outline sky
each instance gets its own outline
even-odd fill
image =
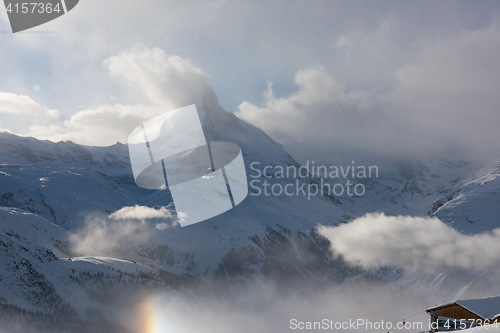
[[[56,141],[68,139],[80,144],[104,146],[127,141],[128,134],[142,122],[167,111],[194,103],[210,85],[225,110],[262,129],[280,143],[291,143],[333,152],[337,150],[397,156],[414,149],[423,151],[449,147],[466,147],[474,151],[498,149],[500,116],[500,65],[500,1],[332,1],[300,0],[249,1],[82,0],[73,10],[58,19],[23,33],[12,34],[5,11],[0,6],[0,130]],[[444,267],[448,272],[481,271],[500,261],[497,252],[500,229],[482,235],[468,236],[458,233],[438,220],[418,217],[389,217],[374,213],[337,228],[324,228],[320,231],[333,245],[332,252],[352,264],[368,269],[385,265],[392,265],[438,275]],[[131,224],[119,231],[94,224],[75,237],[80,251],[100,244],[112,234],[120,238],[126,233],[137,233],[140,242],[148,237]],[[298,301],[289,306],[286,300],[271,304],[269,316],[287,314],[296,306],[301,310],[307,306],[322,315],[333,296],[328,292],[316,308]],[[341,296],[338,306],[346,308],[346,318],[357,305],[373,298],[371,293],[345,305],[352,295]],[[119,220],[152,213],[140,207],[134,210],[125,208],[115,213],[114,218]],[[236,319],[252,323],[263,314],[259,308],[254,317]],[[101,250],[110,252],[115,244],[109,240]],[[492,285],[497,286],[497,269],[491,272]],[[214,312],[224,313],[229,308],[217,307]],[[186,309],[194,306],[189,300],[182,303]],[[384,241],[386,235],[394,235],[393,242]],[[400,248],[413,249],[410,256]]]
[[[496,1],[439,1],[402,2],[396,1],[252,1],[221,0],[211,1],[106,1],[82,0],[75,9],[58,19],[23,33],[11,34],[6,12],[0,9],[0,129],[53,141],[68,140],[83,144],[104,146],[126,141],[128,134],[140,122],[166,111],[191,103],[207,85],[211,85],[225,110],[262,129],[280,143],[293,142],[325,149],[337,148],[398,154],[415,147],[468,146],[473,148],[494,149],[498,140],[500,71],[496,57],[500,52],[500,4]]]

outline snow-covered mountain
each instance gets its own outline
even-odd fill
[[[124,207],[145,206],[158,209],[162,207],[173,208],[169,191],[154,191],[142,189],[135,184],[130,165],[127,146],[119,143],[109,147],[87,147],[68,142],[49,142],[0,132],[0,247],[2,254],[0,273],[0,308],[5,319],[14,311],[50,331],[51,319],[60,317],[59,326],[86,329],[95,321],[103,322],[104,318],[112,318],[121,300],[114,296],[126,287],[129,295],[145,286],[152,288],[175,288],[198,281],[221,280],[230,285],[261,280],[279,282],[280,287],[287,288],[287,283],[300,282],[305,286],[332,284],[337,285],[354,277],[385,278],[393,272],[364,273],[349,267],[339,259],[332,260],[328,242],[316,233],[316,225],[338,225],[369,212],[382,211],[387,214],[434,215],[462,230],[473,233],[498,227],[500,184],[498,179],[500,160],[487,163],[474,163],[464,154],[453,152],[423,162],[393,161],[390,168],[381,167],[379,178],[365,180],[366,194],[360,197],[340,196],[258,195],[254,191],[237,207],[210,220],[183,228],[172,218],[145,220],[113,220],[108,216]],[[232,142],[241,146],[249,179],[256,173],[249,166],[256,161],[261,172],[267,166],[300,166],[281,146],[260,130],[223,110],[211,89],[204,94],[202,105],[197,105],[208,142]],[[263,173],[259,180],[283,186],[296,181],[300,184],[317,184],[319,180],[282,178]],[[110,322],[107,330],[124,332],[128,329]]]
[[[122,221],[109,219],[109,215],[124,207],[145,206],[154,208],[171,207],[172,200],[168,191],[141,190],[134,182],[126,145],[118,143],[110,147],[87,147],[68,142],[52,142],[22,137],[7,133],[0,133],[0,206],[1,240],[4,252],[0,279],[1,303],[8,307],[21,307],[34,316],[37,312],[85,320],[93,310],[112,311],[112,307],[105,305],[103,294],[98,291],[100,284],[112,285],[119,289],[126,281],[127,285],[159,285],[165,288],[197,279],[217,279],[236,283],[255,280],[303,281],[308,285],[338,282],[357,271],[342,265],[339,260],[332,260],[327,242],[315,233],[316,224],[331,225],[346,222],[349,218],[333,197],[279,196],[249,195],[238,207],[205,222],[182,228],[175,223],[175,219]],[[251,162],[260,162],[260,170],[267,166],[299,166],[285,150],[263,132],[221,109],[212,91],[208,91],[198,108],[208,141],[233,142],[241,146],[249,178]],[[135,223],[134,231],[117,240],[112,248],[96,249],[86,243],[96,230],[106,234],[108,228],[125,229]],[[290,182],[290,179],[262,178],[272,184]],[[308,183],[308,179],[299,179],[301,184]],[[104,237],[103,242],[112,242]]]
[[[287,142],[284,146],[300,163],[313,160],[319,165],[349,165],[351,160],[355,160],[357,165],[375,165],[379,167],[379,177],[373,177],[364,181],[367,191],[362,197],[345,197],[338,198],[346,212],[353,217],[379,211],[389,215],[436,216],[444,222],[454,226],[457,230],[467,233],[479,233],[500,227],[500,187],[499,178],[500,155],[497,151],[484,154],[465,148],[456,148],[436,151],[425,155],[410,155],[405,158],[390,156],[378,156],[365,152],[326,151],[322,149],[316,149],[296,143]]]

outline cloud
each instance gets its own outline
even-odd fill
[[[17,129],[21,123],[25,126],[27,124],[37,124],[33,126],[46,126],[59,117],[59,111],[42,106],[26,95],[20,95],[12,93],[0,92],[0,130],[12,131]]]
[[[461,145],[467,144],[476,147],[486,146],[491,149],[500,138],[497,124],[500,122],[498,87],[500,83],[500,71],[495,54],[500,52],[500,30],[497,25],[485,29],[463,34],[444,40],[424,40],[419,43],[420,49],[413,61],[397,71],[395,75],[398,84],[396,88],[388,97],[388,103],[394,112],[405,113],[408,121],[423,134],[432,133],[431,139],[438,137],[448,138]]]
[[[169,20],[164,20],[164,14],[150,17],[158,26],[167,27],[169,38],[181,38],[170,29],[177,24],[184,24],[181,13],[188,12],[201,20],[194,23],[200,31],[208,23],[214,30],[205,32],[206,42],[190,42],[197,51],[190,53],[184,49],[177,49],[214,73],[219,85],[225,87],[219,94],[222,100],[247,100],[239,105],[237,114],[243,119],[261,128],[280,142],[295,141],[327,149],[359,150],[396,154],[406,153],[409,148],[422,150],[450,145],[465,145],[492,148],[500,137],[496,128],[500,115],[496,110],[500,97],[495,92],[500,76],[494,55],[500,51],[499,30],[496,25],[486,26],[491,20],[480,19],[480,13],[471,13],[478,25],[462,27],[458,18],[420,22],[399,8],[387,13],[380,9],[372,16],[374,8],[360,14],[367,20],[366,24],[349,24],[327,36],[318,33],[326,30],[318,26],[296,26],[297,19],[287,16],[281,20],[297,29],[285,30],[275,16],[263,17],[256,32],[243,43],[240,32],[250,18],[241,11],[234,16],[228,15],[235,30],[223,28],[205,16],[208,9],[226,23],[228,18],[219,16],[241,7],[231,1],[216,10],[208,6],[187,5],[189,10],[177,6],[168,10]],[[121,52],[137,32],[127,22],[139,11],[136,5],[129,4],[124,9],[127,15],[119,19],[120,26],[131,34],[122,34],[116,39],[111,40],[93,30],[77,41],[86,47],[87,53],[71,51],[71,58],[64,53],[65,60],[53,66],[58,71],[66,69],[63,82],[68,85],[66,75],[81,67],[92,72],[78,77],[78,91],[67,95],[67,99],[75,98],[86,107],[72,116],[65,122],[40,123],[12,122],[3,119],[2,127],[16,130],[18,126],[25,126],[16,133],[54,140],[72,140],[83,144],[106,145],[125,141],[135,119],[170,109],[198,102],[203,91],[210,83],[210,77],[186,57],[166,54],[162,49],[136,46]],[[277,83],[266,90],[261,105],[258,97],[238,96],[228,91],[264,84],[263,73]],[[300,5],[291,12],[304,15],[314,23],[319,12],[331,21],[330,14],[339,13],[337,6],[306,8]],[[109,92],[113,87],[103,74],[108,74],[118,82],[116,94],[121,104],[109,105]],[[152,31],[148,38],[147,44],[162,45],[157,31]],[[286,81],[292,69],[303,68],[295,73],[295,88]],[[429,7],[413,5],[416,12],[429,12]],[[201,47],[208,47],[210,56],[199,56]],[[445,12],[449,5],[432,9],[432,13]],[[88,20],[79,16],[75,24],[87,24]],[[39,53],[41,41],[32,41],[39,48],[27,53]],[[457,11],[460,17],[469,15],[470,10]],[[81,7],[75,15],[81,15],[90,8]],[[119,27],[107,22],[110,32]],[[103,122],[110,123],[106,129],[92,130],[103,126]],[[51,98],[63,100],[52,90]],[[259,73],[257,78],[249,78],[253,72]],[[342,9],[348,12],[353,9],[342,5]],[[453,28],[449,28],[448,20],[454,21]],[[60,55],[50,54],[56,60]],[[213,68],[219,66],[219,73]],[[54,21],[56,26],[63,23]]]
[[[289,3],[227,1],[221,6],[213,6],[221,1],[169,2],[154,0],[149,8],[139,3],[111,0],[109,7],[102,7],[96,2],[81,4],[69,15],[43,25],[47,31],[67,32],[45,36],[33,36],[29,34],[19,34],[16,40],[2,39],[0,69],[2,76],[0,90],[44,98],[44,104],[60,110],[65,120],[80,109],[93,109],[110,102],[110,95],[116,96],[120,104],[134,104],[140,101],[129,99],[131,89],[123,95],[120,87],[111,83],[107,72],[102,70],[102,60],[130,48],[137,40],[149,46],[158,46],[170,53],[181,55],[183,59],[188,58],[212,75],[215,89],[222,104],[228,111],[235,111],[243,99],[259,106],[260,98],[257,92],[265,88],[266,79],[276,82],[276,95],[285,96],[295,91],[291,78],[297,70],[319,63],[339,82],[351,90],[381,91],[394,85],[394,71],[411,63],[422,49],[417,42],[424,37],[434,38],[436,45],[462,32],[480,30],[491,24],[500,5],[493,2],[478,7],[466,2],[420,3],[387,3],[361,7],[351,2],[317,2],[313,5],[300,1]],[[32,86],[39,83],[44,89],[35,95]],[[8,18],[4,15],[4,31],[9,29]],[[120,6],[120,15],[114,15],[115,6]],[[89,24],[89,18],[100,24]]]
[[[102,146],[115,144],[117,142],[127,143],[128,134],[141,123],[165,111],[161,106],[151,106],[138,104],[134,105],[105,105],[94,109],[90,109],[78,112],[68,120],[61,124],[54,124],[47,126],[34,125],[29,127],[29,134],[38,138],[49,139],[54,141],[65,140],[71,140],[78,143],[90,145]]]
[[[500,70],[494,55],[500,53],[500,30],[494,25],[484,29],[438,39],[422,38],[415,41],[412,56],[398,69],[388,74],[393,80],[393,89],[379,91],[375,89],[349,90],[337,79],[320,66],[299,70],[295,76],[296,92],[286,97],[276,98],[270,85],[263,95],[265,102],[260,106],[247,102],[241,102],[237,116],[261,128],[280,142],[295,141],[312,146],[328,149],[360,150],[399,155],[411,149],[424,150],[453,146],[469,146],[475,149],[495,149],[500,138],[497,125],[500,121],[499,105],[500,96],[496,91],[500,83]],[[343,49],[360,40],[370,39],[351,35],[338,38],[337,47]]]
[[[304,285],[297,285],[294,290],[280,293],[272,283],[260,282],[234,288],[225,288],[207,283],[194,292],[161,291],[145,296],[128,317],[138,321],[138,331],[152,331],[188,333],[195,332],[225,333],[234,332],[290,332],[298,329],[297,324],[301,322],[300,327],[305,327],[306,323],[322,322],[327,324],[321,328],[326,331],[335,330],[335,324],[340,325],[345,322],[363,320],[357,330],[369,332],[370,328],[365,326],[366,321],[375,322],[390,322],[393,328],[406,317],[420,312],[439,298],[435,295],[427,295],[426,302],[414,296],[410,298],[403,292],[395,292],[388,289],[361,284],[348,290],[336,288],[322,288],[302,293]],[[420,330],[427,330],[428,314],[423,314],[408,321],[421,325]],[[322,330],[316,326],[316,331]],[[332,328],[329,321],[333,321]]]
[[[219,284],[205,283],[195,290],[181,291],[180,290],[149,292],[131,309],[128,317],[139,322],[135,330],[188,333],[201,331],[218,333],[235,332],[274,332],[309,331],[353,331],[370,332],[383,321],[386,331],[416,332],[429,330],[429,316],[424,310],[430,307],[451,300],[450,295],[438,291],[433,293],[426,289],[419,295],[407,289],[382,286],[376,283],[364,283],[358,280],[348,287],[313,286],[296,285],[284,291],[275,286],[281,282],[272,283],[266,280],[240,285],[236,288],[227,288],[227,283]],[[333,321],[333,328],[327,325],[316,329],[306,329],[305,324],[324,321],[328,322]],[[396,326],[405,321],[408,325],[403,331]],[[349,322],[359,323],[359,326],[349,327]],[[298,322],[302,322],[300,329],[294,325]],[[481,297],[480,293],[472,297]],[[344,328],[339,328],[345,321]]]
[[[136,46],[128,50],[109,57],[104,62],[104,66],[117,81],[129,90],[131,94],[141,95],[144,102],[132,105],[104,105],[78,112],[62,123],[40,124],[33,124],[20,134],[28,134],[41,139],[47,139],[55,141],[64,140],[70,140],[82,144],[101,146],[111,145],[117,142],[126,143],[129,133],[141,123],[167,111],[195,103],[200,104],[204,91],[210,87],[210,80],[207,74],[197,67],[189,60],[176,56],[168,55],[162,50],[158,48],[149,49],[143,46]],[[24,95],[23,99],[18,99],[11,101],[15,108],[22,109],[24,104],[31,100]]]
[[[27,96],[23,95],[18,95],[11,93],[0,92],[0,113],[22,114],[27,115],[52,119],[55,119],[59,117],[59,111],[49,109],[38,104],[34,100]]]
[[[113,213],[108,216],[112,219],[118,220],[135,219],[142,220],[162,218],[167,219],[173,219],[174,217],[171,210],[165,207],[161,207],[157,209],[144,206],[134,205],[136,206],[128,206],[124,207],[117,211]]]
[[[299,71],[295,76],[295,83],[299,88],[297,92],[286,98],[275,98],[272,88],[272,83],[268,83],[268,89],[265,93],[265,106],[260,107],[244,101],[239,107],[239,111],[235,114],[242,119],[266,131],[279,141],[294,140],[317,144],[323,140],[331,141],[337,134],[332,133],[341,126],[335,124],[339,123],[342,118],[361,115],[366,111],[373,107],[376,102],[376,95],[363,91],[359,91],[347,93],[344,86],[326,72],[322,66],[318,65],[311,68]]]
[[[77,255],[84,256],[119,256],[119,253],[131,246],[136,246],[145,243],[149,238],[150,234],[150,230],[144,221],[128,221],[114,222],[104,218],[94,217],[92,218],[88,217],[83,228],[71,235],[70,240],[73,252]]]
[[[143,46],[136,46],[131,49],[116,55],[111,56],[104,61],[104,66],[109,72],[114,77],[120,82],[125,84],[132,88],[141,90],[148,99],[150,101],[157,104],[167,105],[172,108],[176,108],[195,103],[199,103],[204,92],[210,85],[210,77],[199,68],[195,66],[191,60],[174,55],[167,55],[161,48],[147,48]]]
[[[494,269],[500,265],[500,228],[487,233],[472,235],[466,235],[459,232],[435,218],[402,216],[387,216],[382,213],[369,214],[337,227],[319,227],[318,232],[331,242],[331,249],[335,256],[342,256],[348,263],[368,269],[384,266],[401,266],[409,272],[440,272],[448,270],[463,270],[475,272],[481,272]]]
[[[117,255],[127,252],[131,246],[140,246],[145,244],[150,241],[150,238],[155,229],[164,230],[178,225],[178,218],[166,207],[161,207],[157,209],[144,206],[135,205],[124,207],[106,217],[102,216],[87,216],[84,226],[78,231],[71,235],[70,240],[72,244],[73,251],[79,255],[92,256],[108,256]],[[153,219],[153,223],[149,222]]]

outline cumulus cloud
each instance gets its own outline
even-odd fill
[[[349,263],[368,269],[383,266],[401,266],[409,272],[423,271],[428,272],[438,272],[456,269],[477,272],[482,272],[500,266],[500,228],[487,233],[472,235],[466,235],[459,232],[435,218],[402,216],[387,216],[382,213],[377,214],[369,214],[337,227],[319,227],[319,232],[330,241],[332,253],[337,256],[341,256]]]

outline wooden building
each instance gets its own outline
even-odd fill
[[[433,331],[437,331],[436,327],[443,327],[437,323],[440,321],[450,322],[448,319],[455,320],[457,324],[451,329],[446,330],[463,329],[465,325],[460,325],[461,322],[467,322],[468,329],[472,323],[486,323],[484,322],[494,323],[496,319],[500,325],[500,296],[495,297],[491,297],[478,299],[460,300],[447,303],[427,309],[426,311],[431,317],[431,323],[434,323],[433,327]]]

